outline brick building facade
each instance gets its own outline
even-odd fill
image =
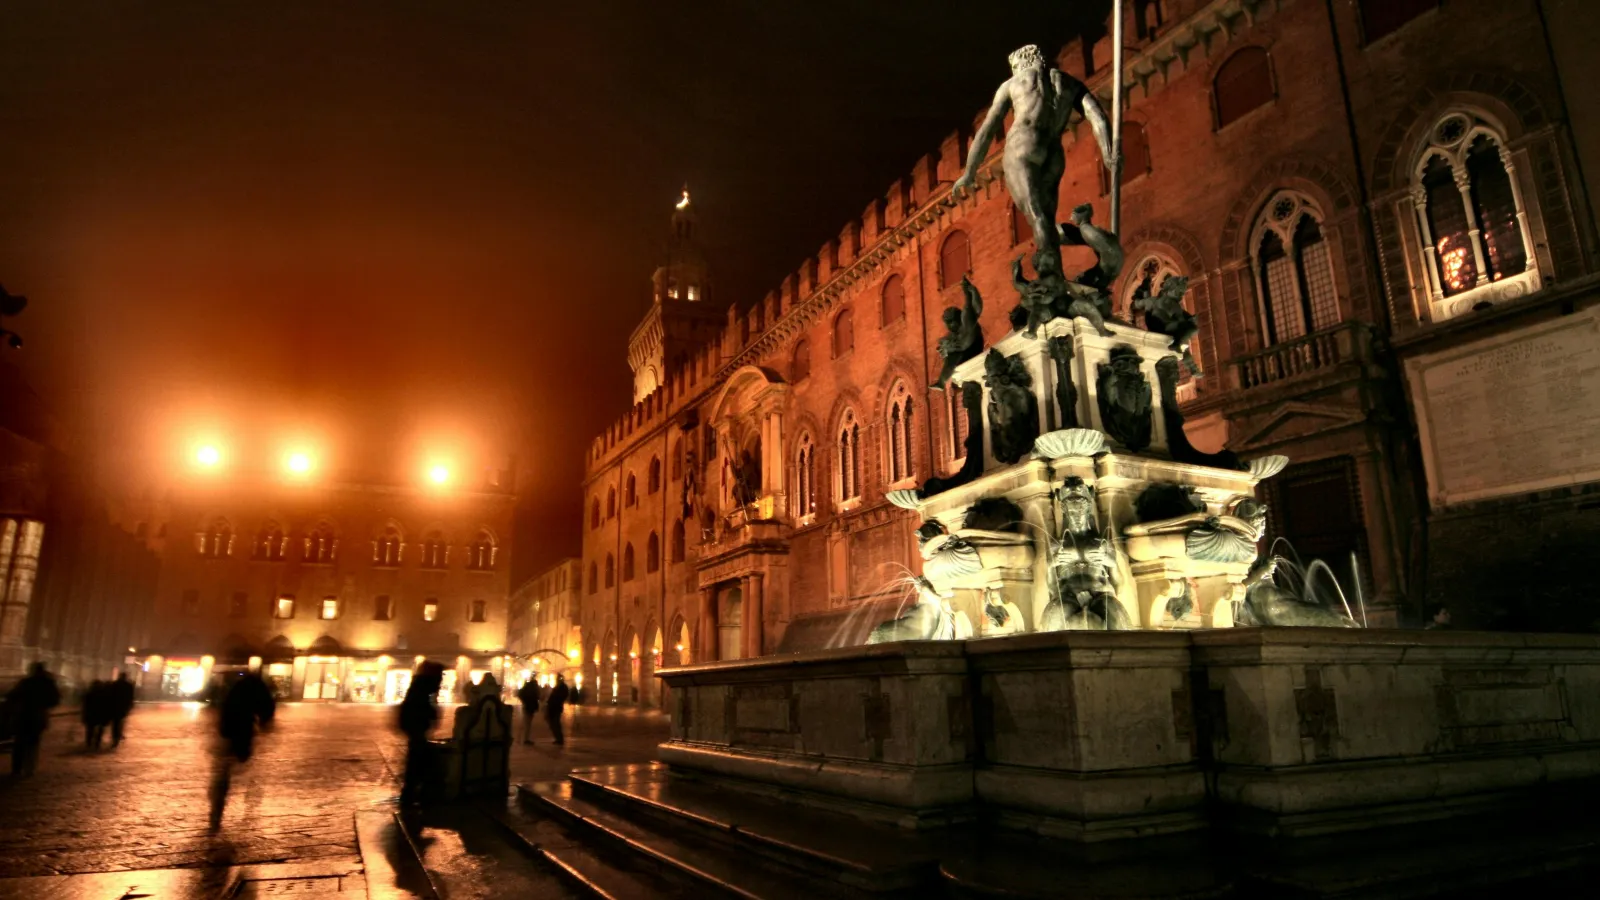
[[[1523,495],[1463,509],[1430,502],[1406,360],[1592,305],[1596,236],[1581,164],[1595,149],[1573,139],[1559,63],[1590,17],[1564,3],[1480,0],[1155,0],[1128,4],[1122,236],[1128,262],[1113,292],[1122,317],[1136,288],[1176,273],[1191,278],[1188,302],[1201,322],[1196,354],[1206,374],[1180,389],[1193,443],[1250,457],[1281,452],[1293,465],[1269,483],[1270,539],[1285,538],[1301,557],[1324,559],[1348,593],[1359,591],[1373,624],[1414,621],[1441,586],[1490,625],[1497,583],[1473,582],[1470,564],[1487,546],[1503,558],[1502,577],[1561,521],[1560,544],[1594,540],[1580,485],[1530,504]],[[585,483],[583,659],[600,695],[655,703],[654,664],[746,656],[824,644],[845,612],[917,567],[910,514],[885,503],[885,492],[957,470],[964,444],[957,392],[930,391],[943,309],[960,304],[963,274],[983,293],[985,344],[1011,331],[1011,262],[1032,252],[990,158],[971,197],[950,198],[971,127],[952,135],[759,302],[731,304],[717,333],[680,327],[679,361],[590,447]],[[1106,174],[1083,126],[1068,136],[1061,209],[1087,202],[1107,221]],[[1056,64],[1109,96],[1110,39],[1092,34],[1061,49]],[[674,321],[659,287],[647,323]],[[1495,538],[1508,509],[1520,518],[1517,536]],[[1580,125],[1594,122],[1588,97],[1573,106]],[[1082,249],[1068,252],[1067,268],[1090,260]]]
[[[515,498],[507,487],[447,488],[328,482],[296,484],[249,477],[202,479],[172,491],[146,530],[161,536],[161,568],[154,615],[137,655],[142,667],[141,694],[148,699],[193,697],[216,675],[258,666],[281,698],[395,703],[403,694],[417,661],[427,657],[447,665],[445,703],[459,696],[457,687],[490,671],[503,681],[509,664],[506,656],[509,540]]]

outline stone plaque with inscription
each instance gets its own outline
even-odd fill
[[[1409,385],[1416,411],[1431,500],[1435,507],[1600,480],[1600,306],[1405,362]]]

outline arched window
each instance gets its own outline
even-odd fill
[[[1514,164],[1499,131],[1485,119],[1467,110],[1450,110],[1435,123],[1415,170],[1412,197],[1418,211],[1430,293],[1435,300],[1461,297],[1483,286],[1535,270],[1536,264],[1526,227],[1527,214],[1514,178]],[[1456,312],[1471,308],[1469,299],[1450,304]]]
[[[962,277],[970,272],[970,243],[964,231],[957,229],[950,232],[942,242],[939,255],[939,283],[941,288],[946,288],[960,283]]]
[[[590,519],[592,529],[597,529],[601,521],[600,504],[599,497],[594,497],[591,502]]]
[[[861,496],[860,475],[860,427],[853,412],[847,410],[841,418],[837,441],[838,450],[837,499],[841,502],[857,499]]]
[[[624,495],[624,506],[632,506],[637,504],[636,477],[630,473],[626,479]]]
[[[1225,127],[1251,111],[1275,100],[1275,93],[1270,58],[1266,50],[1257,46],[1248,46],[1237,51],[1218,68],[1213,83],[1214,110],[1218,129]]]
[[[890,276],[883,285],[881,296],[881,317],[880,326],[886,326],[905,317],[905,299],[904,280],[900,275],[896,274]]]
[[[683,521],[679,519],[674,521],[671,534],[670,557],[672,562],[683,562],[685,558],[685,530]]]
[[[591,561],[588,574],[587,590],[589,594],[593,594],[597,592],[598,588],[598,567],[596,563]]]
[[[400,533],[394,526],[387,526],[379,537],[374,543],[374,564],[379,566],[394,567],[400,565],[403,545]]]
[[[903,382],[899,382],[891,389],[886,426],[888,431],[887,462],[891,485],[913,477],[914,446],[912,421],[913,407],[911,395]]]
[[[661,480],[662,466],[659,457],[652,457],[648,470],[647,487],[649,494],[656,494],[661,488]]]
[[[313,563],[331,563],[335,561],[337,549],[337,539],[331,525],[322,521],[304,538],[304,560]]]
[[[615,488],[608,488],[605,518],[610,519],[616,515],[616,493]]]
[[[1143,125],[1136,121],[1124,121],[1122,131],[1122,142],[1123,164],[1121,171],[1121,182],[1124,184],[1143,175],[1150,173],[1153,169],[1147,134]],[[1110,182],[1110,173],[1104,166],[1098,167],[1102,195],[1109,194]]]
[[[795,513],[797,517],[807,517],[816,513],[815,459],[816,450],[810,433],[804,433],[798,438],[795,462]]]
[[[1258,220],[1252,239],[1256,275],[1267,343],[1274,344],[1295,339],[1311,331],[1332,327],[1340,321],[1330,248],[1321,228],[1322,214],[1307,196],[1291,191],[1280,191],[1267,203]]]
[[[840,311],[835,318],[833,326],[833,357],[837,358],[851,351],[854,345],[852,311],[847,308]]]
[[[635,576],[635,551],[630,541],[625,546],[623,554],[622,567],[622,573],[621,577],[624,582],[632,580]]]
[[[615,560],[613,554],[607,554],[605,564],[605,586],[608,588],[613,587],[615,583]]]
[[[227,519],[216,518],[197,537],[197,549],[201,556],[208,558],[226,558],[230,556],[233,544],[233,533]]]
[[[810,355],[809,342],[802,338],[796,344],[793,352],[791,370],[791,383],[799,383],[809,376],[810,364]]]
[[[435,529],[424,536],[422,552],[421,567],[431,569],[442,569],[448,565],[448,546],[441,532]],[[595,500],[595,511],[598,512],[598,501]]]
[[[658,571],[660,567],[660,540],[658,534],[652,531],[647,539],[646,568],[647,573],[653,573]]]
[[[497,562],[497,547],[494,537],[486,530],[480,530],[470,546],[468,552],[467,567],[472,570],[487,571],[494,569]]]
[[[681,480],[683,476],[683,442],[681,437],[674,439],[670,456],[671,464],[671,480],[676,481]]]
[[[252,555],[254,559],[264,561],[282,561],[285,543],[285,537],[282,530],[276,522],[270,521],[263,525],[256,538]]]

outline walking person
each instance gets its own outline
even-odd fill
[[[564,745],[564,737],[562,715],[570,692],[563,675],[558,675],[556,684],[547,699],[545,709],[546,719],[553,736],[553,742],[557,745]]]
[[[424,661],[413,678],[399,708],[399,725],[407,738],[407,754],[400,799],[401,805],[421,805],[426,783],[432,771],[433,748],[429,741],[430,734],[439,717],[437,696],[442,686],[444,669],[440,663]]]
[[[517,696],[522,706],[523,722],[524,744],[534,744],[532,729],[535,715],[540,705],[540,690],[536,680],[528,679],[518,691]]]
[[[237,680],[222,696],[218,712],[218,727],[220,739],[217,745],[214,777],[211,790],[210,826],[213,831],[219,830],[231,783],[232,771],[235,765],[246,763],[251,759],[258,727],[262,730],[270,729],[274,717],[276,704],[270,689],[257,672],[248,672]]]
[[[30,666],[29,674],[18,682],[7,695],[6,704],[14,716],[13,728],[12,773],[18,776],[31,776],[35,772],[40,742],[50,720],[50,711],[60,704],[61,696],[55,680],[42,662],[35,662]]]
[[[87,749],[92,752],[99,750],[103,742],[104,735],[109,719],[107,683],[94,679],[85,691],[81,699],[80,717],[84,726]]]
[[[117,748],[123,740],[125,720],[131,712],[134,702],[134,687],[126,672],[119,672],[117,678],[107,686],[108,710],[110,717],[112,748]]]

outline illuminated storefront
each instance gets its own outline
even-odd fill
[[[511,680],[510,658],[502,655],[475,657],[458,656],[454,660],[423,656],[354,656],[297,654],[290,656],[254,656],[221,662],[211,656],[165,657],[153,654],[128,658],[139,669],[142,697],[152,700],[192,701],[205,699],[210,685],[229,682],[249,671],[258,671],[279,701],[397,704],[403,700],[418,666],[429,659],[447,666],[438,700],[442,706],[466,703],[472,691],[461,686],[478,684],[491,673],[504,690]]]

